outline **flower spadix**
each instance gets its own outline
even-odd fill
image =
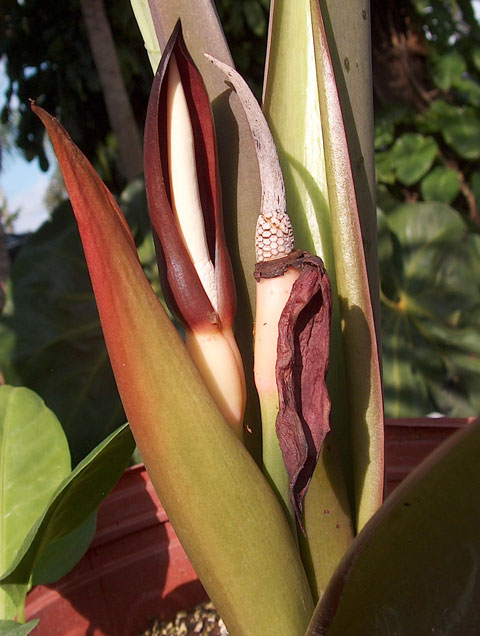
[[[152,223],[162,284],[167,303],[185,326],[187,347],[226,419],[241,437],[246,392],[242,360],[234,338],[235,293],[233,275],[225,241],[222,219],[221,189],[218,172],[215,133],[208,95],[201,76],[187,50],[178,23],[165,49],[152,85],[146,120],[144,146],[146,187],[150,217]]]
[[[316,256],[295,249],[293,230],[288,214],[283,178],[274,141],[260,107],[245,82],[235,70],[207,54],[208,59],[223,71],[242,103],[256,146],[262,190],[261,206],[256,229],[256,252],[257,262],[254,274],[257,282],[256,297],[254,376],[262,410],[263,450],[264,471],[280,497],[293,527],[295,515],[303,528],[301,515],[304,499],[324,440],[329,430],[330,402],[325,381],[328,366],[331,300],[330,284],[322,261]]]

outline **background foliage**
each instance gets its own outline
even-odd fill
[[[376,150],[382,283],[382,311],[386,413],[391,416],[413,416],[436,411],[447,415],[466,416],[478,413],[480,402],[479,320],[480,310],[479,232],[480,176],[478,161],[480,157],[480,30],[471,2],[448,0],[416,0],[392,6],[388,25],[378,17],[374,22],[374,75],[376,79]],[[385,68],[391,72],[386,79]]]
[[[420,416],[436,410],[446,415],[469,416],[478,412],[480,404],[480,337],[477,332],[480,315],[480,213],[480,30],[470,0],[372,0],[372,29],[381,276],[383,347],[386,411],[388,416]],[[65,425],[75,464],[100,439],[124,421],[113,383],[78,238],[67,209],[62,205],[53,213],[52,221],[31,238],[12,270],[7,309],[1,324],[1,365],[7,381],[36,389]],[[126,184],[116,158],[117,151],[82,18],[79,0],[67,0],[59,7],[50,0],[1,0],[0,25],[0,55],[5,58],[9,84],[2,122],[15,121],[15,142],[28,158],[47,168],[43,129],[31,113],[27,99],[34,96],[41,105],[57,115],[115,193],[120,196]],[[264,64],[269,0],[216,0],[217,9],[238,68],[260,97]],[[138,128],[142,130],[150,80],[150,68],[128,0],[104,1],[115,38],[116,50]],[[144,204],[139,181],[122,197],[146,267],[154,280],[151,241],[144,225]],[[16,113],[14,95],[19,99]]]

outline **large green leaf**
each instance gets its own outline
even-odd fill
[[[31,528],[8,568],[0,575],[2,584],[12,598],[19,602],[23,591],[29,580],[35,565],[48,545],[60,539],[73,531],[90,517],[105,496],[118,480],[127,465],[134,448],[134,442],[128,426],[126,423],[95,448],[59,485],[42,514]]]
[[[437,411],[454,416],[475,416],[479,399],[478,370],[473,363],[478,355],[480,339],[477,329],[480,291],[479,236],[469,235],[461,216],[447,205],[433,202],[400,206],[382,218],[379,225],[383,276],[382,283],[384,307],[382,313],[384,378],[386,414],[391,417],[407,417]]]
[[[32,579],[32,585],[47,584],[53,583],[67,574],[78,562],[84,555],[93,540],[96,530],[96,512],[94,512],[82,523],[72,531],[49,544],[44,550],[34,568]]]
[[[438,151],[438,145],[432,137],[426,137],[417,133],[406,133],[396,140],[389,155],[391,166],[395,169],[398,180],[404,185],[409,186],[415,183],[425,175],[431,167]]]
[[[458,154],[463,158],[469,160],[474,160],[480,158],[480,120],[475,109],[468,106],[456,106],[439,99],[432,102],[422,121],[422,125],[433,132],[440,132],[444,138],[446,143]]]
[[[423,199],[427,201],[439,201],[447,203],[451,203],[456,197],[460,191],[460,176],[458,172],[454,170],[441,167],[437,167],[422,179],[421,185],[421,191]]]
[[[317,608],[308,636],[383,636],[387,634],[407,635],[440,634],[444,636],[477,635],[480,622],[480,578],[477,571],[480,558],[480,509],[478,460],[480,456],[480,419],[448,440],[405,480],[387,500],[382,508],[357,537],[337,570],[323,599]]]
[[[33,631],[38,624],[39,620],[37,619],[33,621],[30,621],[26,624],[20,624],[14,621],[4,620],[0,620],[0,636],[26,636]]]
[[[7,308],[0,320],[0,337],[3,345],[0,351],[0,363],[7,382],[27,386],[39,394],[60,419],[69,440],[74,465],[111,432],[125,421],[103,340],[100,324],[80,241],[70,206],[65,202],[55,211],[52,220],[43,225],[32,237],[17,257],[11,273]],[[142,181],[130,185],[122,196],[121,203],[130,221],[142,255],[144,266],[151,271],[150,263],[155,261],[153,247],[148,250],[151,239],[146,232],[146,205]]]
[[[27,533],[44,510],[49,500],[59,484],[70,471],[70,456],[67,442],[61,426],[54,414],[47,408],[42,400],[30,390],[5,385],[0,387],[0,500],[1,504],[0,525],[0,572],[7,570],[14,560]],[[15,605],[4,590],[0,588],[0,618],[13,618],[16,614]]]

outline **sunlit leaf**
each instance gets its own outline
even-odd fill
[[[392,166],[395,170],[398,180],[405,185],[412,185],[425,175],[432,165],[438,150],[437,142],[431,137],[425,137],[417,133],[406,133],[397,139],[390,154],[390,161]]]
[[[116,483],[127,465],[134,448],[134,443],[127,424],[108,437],[87,456],[59,485],[41,515],[30,529],[27,534],[22,536],[23,541],[7,570],[1,573],[1,584],[13,598],[19,597],[23,587],[29,583],[34,567],[49,544],[60,539],[73,531],[90,517],[104,497]]]
[[[0,475],[2,511],[0,518],[0,574],[6,571],[15,559],[25,537],[30,529],[43,512],[52,494],[62,480],[70,471],[70,456],[67,442],[60,423],[39,397],[27,389],[4,385],[0,387],[0,445],[2,449],[0,457]],[[0,586],[0,616],[4,618],[15,618],[15,603],[11,601],[7,590]]]
[[[452,169],[437,167],[424,177],[420,186],[423,199],[427,201],[441,201],[447,203],[451,203],[456,197],[460,190],[460,178],[458,172]]]

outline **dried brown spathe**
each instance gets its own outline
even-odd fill
[[[273,261],[258,263],[255,270],[256,279],[282,275],[290,267],[298,268],[300,272],[280,318],[277,350],[276,377],[279,400],[279,411],[276,422],[277,435],[289,479],[292,502],[299,522],[303,529],[301,514],[306,493],[316,465],[323,442],[329,430],[330,401],[325,379],[328,368],[330,332],[331,293],[329,280],[321,258],[297,250],[287,257]]]

